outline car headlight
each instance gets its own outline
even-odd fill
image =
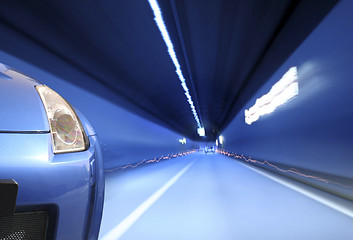
[[[60,153],[71,152],[83,151],[87,149],[89,145],[88,139],[80,121],[76,113],[69,103],[64,99],[57,93],[48,87],[44,85],[37,85],[36,88],[40,96],[46,111],[50,127],[52,140],[53,150],[54,154]]]

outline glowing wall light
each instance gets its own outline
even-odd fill
[[[221,134],[218,139],[219,139],[219,144],[222,145],[223,145],[224,141],[224,138]]]
[[[179,139],[179,143],[184,144],[186,144],[186,138],[181,138],[183,139]]]
[[[269,92],[256,100],[255,104],[250,108],[245,110],[245,122],[249,125],[254,122],[258,120],[260,116],[271,113],[278,107],[282,105],[297,95],[299,91],[297,79],[298,79],[297,72],[297,67],[293,67],[288,70],[276,84],[274,84]]]
[[[184,89],[185,95],[189,104],[194,117],[196,122],[197,122],[198,129],[202,128],[201,125],[200,120],[197,113],[188,88],[186,84],[185,79],[181,70],[175,51],[165,24],[162,15],[161,11],[158,4],[156,0],[148,0],[151,7],[153,11],[155,17],[154,19],[160,31],[164,41],[168,49],[168,52],[176,69],[176,72],[178,76],[181,83],[182,88]]]

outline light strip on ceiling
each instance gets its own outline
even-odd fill
[[[160,31],[164,41],[168,49],[168,52],[176,69],[176,72],[178,76],[181,83],[181,85],[185,92],[185,95],[190,106],[192,112],[197,123],[198,129],[202,129],[201,123],[197,113],[188,88],[187,86],[179,63],[171,40],[165,24],[162,15],[161,11],[158,4],[156,0],[148,0],[151,7],[155,16],[155,18],[154,19]]]

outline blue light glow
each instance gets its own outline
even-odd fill
[[[179,63],[172,43],[168,32],[163,20],[162,14],[160,10],[159,6],[156,0],[148,0],[151,7],[154,13],[155,17],[154,19],[160,31],[164,41],[168,49],[168,52],[175,66],[176,70],[176,72],[181,82],[181,85],[183,88],[192,112],[197,123],[198,129],[202,128],[198,115],[187,86]]]

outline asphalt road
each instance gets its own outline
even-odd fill
[[[105,202],[101,230],[99,239],[152,240],[247,240],[257,239],[286,240],[292,239],[329,240],[333,239],[346,240],[353,240],[353,218],[346,215],[312,198],[255,171],[232,159],[219,154],[205,154],[201,152],[132,169],[121,170],[106,175],[106,185]]]

